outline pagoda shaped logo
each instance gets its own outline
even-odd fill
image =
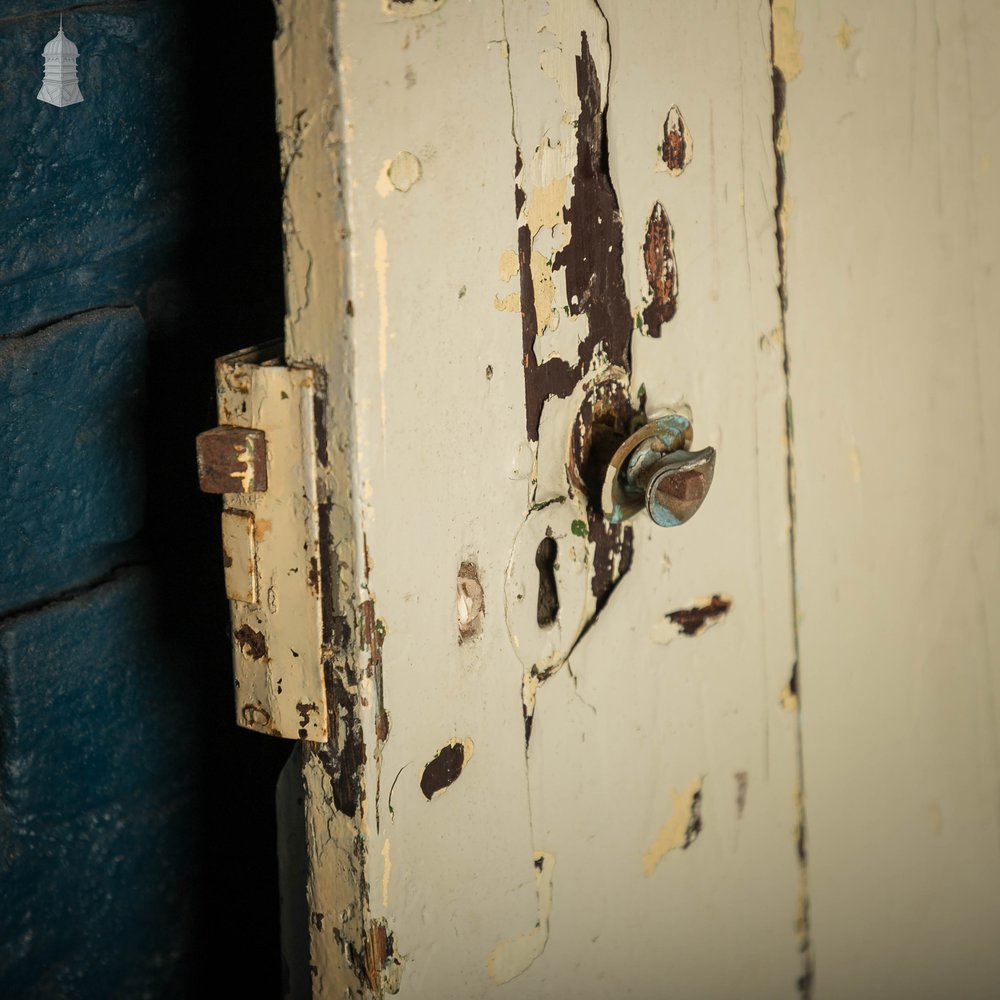
[[[83,99],[78,83],[76,66],[78,55],[77,46],[64,35],[60,17],[60,27],[57,35],[46,44],[43,51],[45,68],[42,86],[37,95],[37,99],[59,107],[80,103]]]

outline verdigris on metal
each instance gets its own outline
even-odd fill
[[[614,524],[629,519],[645,507],[654,523],[664,527],[677,526],[690,519],[699,508],[711,485],[714,476],[715,450],[709,447],[693,454],[686,450],[693,433],[690,420],[682,414],[670,413],[652,419],[637,430],[618,447],[609,464],[602,493],[602,506],[609,521]]]

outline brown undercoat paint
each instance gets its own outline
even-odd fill
[[[643,253],[646,275],[650,286],[651,300],[641,314],[649,336],[660,337],[660,326],[674,317],[677,306],[677,272],[673,249],[673,232],[667,215],[661,203],[657,202],[654,206],[647,223]]]
[[[728,613],[732,603],[730,599],[717,594],[706,604],[685,609],[681,609],[668,613],[666,617],[673,623],[678,626],[682,635],[691,636],[699,634],[708,622],[721,617]]]
[[[463,742],[457,741],[445,745],[425,767],[420,782],[420,788],[425,797],[429,800],[436,794],[454,783],[460,775],[465,764],[466,750]]]

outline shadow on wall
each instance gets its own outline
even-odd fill
[[[35,99],[42,82],[42,47],[57,33],[59,8],[47,0],[8,0],[0,17],[0,175],[5,179],[0,206],[0,587],[0,996],[196,996],[189,977],[251,955],[255,993],[280,995],[273,785],[292,745],[242,732],[234,722],[227,606],[223,595],[218,499],[197,492],[194,435],[215,423],[213,358],[281,334],[283,315],[279,175],[271,63],[274,14],[267,0],[202,4],[172,0],[76,4],[64,18],[65,35],[77,45],[82,102],[61,108]]]

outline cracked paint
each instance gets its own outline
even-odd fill
[[[486,960],[486,972],[498,986],[509,982],[525,972],[544,951],[548,940],[553,893],[554,854],[539,851],[534,854],[536,886],[538,902],[538,917],[535,927],[529,931],[503,941],[495,947]]]

